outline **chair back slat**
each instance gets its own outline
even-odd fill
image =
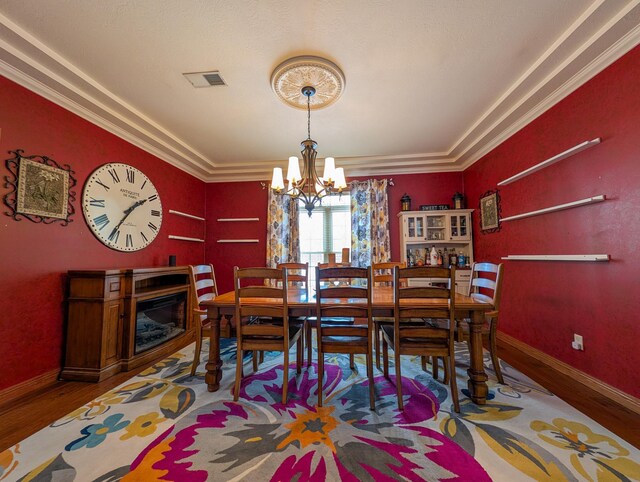
[[[496,312],[499,310],[503,277],[503,263],[495,264],[486,262],[472,264],[472,275],[468,295],[477,299],[489,302],[493,304]]]
[[[393,282],[393,271],[396,266],[402,268],[406,268],[406,263],[402,262],[383,262],[379,263],[372,263],[372,273],[374,286],[391,286]]]
[[[192,305],[194,310],[200,309],[201,302],[211,300],[218,296],[217,286],[214,269],[211,264],[204,265],[189,265]],[[207,317],[205,314],[193,313],[199,320],[204,321]]]
[[[309,277],[309,268],[308,263],[299,263],[289,262],[287,263],[280,263],[277,265],[277,269],[283,269],[287,270],[288,276],[288,281],[290,286],[298,287],[301,286],[306,290],[308,289]]]
[[[416,299],[433,298],[437,299],[448,298],[450,292],[449,288],[446,288],[434,286],[418,286],[402,287],[402,285],[398,291],[398,299]]]
[[[289,330],[287,295],[287,287],[288,279],[286,270],[273,268],[242,268],[234,267],[234,284],[236,304],[235,311],[237,337],[241,340],[248,326],[253,326],[242,322],[251,317],[261,317],[282,319],[282,324],[265,326],[260,323],[249,329],[254,336],[258,327],[264,327],[267,336],[271,336],[275,333],[279,336],[284,336]],[[276,301],[275,305],[266,301],[267,299],[271,302]],[[250,283],[244,287],[242,283]]]
[[[323,318],[350,317],[361,317],[371,320],[371,291],[372,285],[371,268],[345,267],[331,267],[322,269],[316,266],[316,315],[319,321]],[[350,283],[345,285],[333,286],[334,282]],[[323,283],[329,283],[326,287]],[[318,323],[319,329],[322,323]]]

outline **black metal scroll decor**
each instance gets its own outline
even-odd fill
[[[24,156],[21,148],[14,151],[7,151],[15,157],[5,160],[9,175],[4,177],[5,181],[4,187],[11,189],[3,198],[4,204],[11,210],[4,213],[19,222],[23,218],[38,223],[50,224],[61,221],[63,227],[74,221],[70,218],[75,212],[73,205],[76,193],[72,190],[78,182],[73,176],[74,172],[68,164],[60,165],[54,160],[45,156]]]
[[[500,195],[497,189],[488,191],[480,197],[479,205],[480,211],[480,225],[482,233],[491,233],[500,231],[501,227],[500,219],[501,217]]]

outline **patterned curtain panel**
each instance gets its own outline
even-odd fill
[[[352,265],[360,267],[367,267],[373,263],[390,261],[390,253],[389,221],[387,188],[389,182],[385,179],[377,180],[373,179],[361,182],[355,181],[350,184],[351,202],[351,222],[352,228],[351,252]]]
[[[299,262],[300,256],[298,216],[298,202],[288,196],[277,195],[269,188],[268,208],[267,213],[267,236],[266,259],[266,267],[271,267],[275,268],[278,263],[287,262]]]

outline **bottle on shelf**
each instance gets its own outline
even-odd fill
[[[438,266],[442,266],[443,264],[443,258],[442,251],[440,250],[438,250],[437,257],[437,264]]]
[[[457,259],[458,266],[463,267],[465,267],[467,263],[466,257],[462,250],[459,252]]]
[[[436,266],[438,261],[438,254],[434,244],[433,245],[430,252],[430,259],[429,264],[432,266]]]
[[[453,249],[449,256],[449,262],[450,266],[459,266],[458,261],[458,256],[455,251],[455,249]]]
[[[445,247],[443,250],[443,255],[442,253],[443,261],[442,265],[444,266],[448,266],[449,264],[449,256],[447,248]]]

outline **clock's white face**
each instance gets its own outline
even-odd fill
[[[162,207],[160,198],[154,185],[142,172],[131,166],[120,163],[111,163],[100,167],[90,175],[85,185],[83,195],[83,210],[87,223],[99,240],[109,247],[121,251],[134,251],[144,248],[152,242],[159,232],[162,221]]]

